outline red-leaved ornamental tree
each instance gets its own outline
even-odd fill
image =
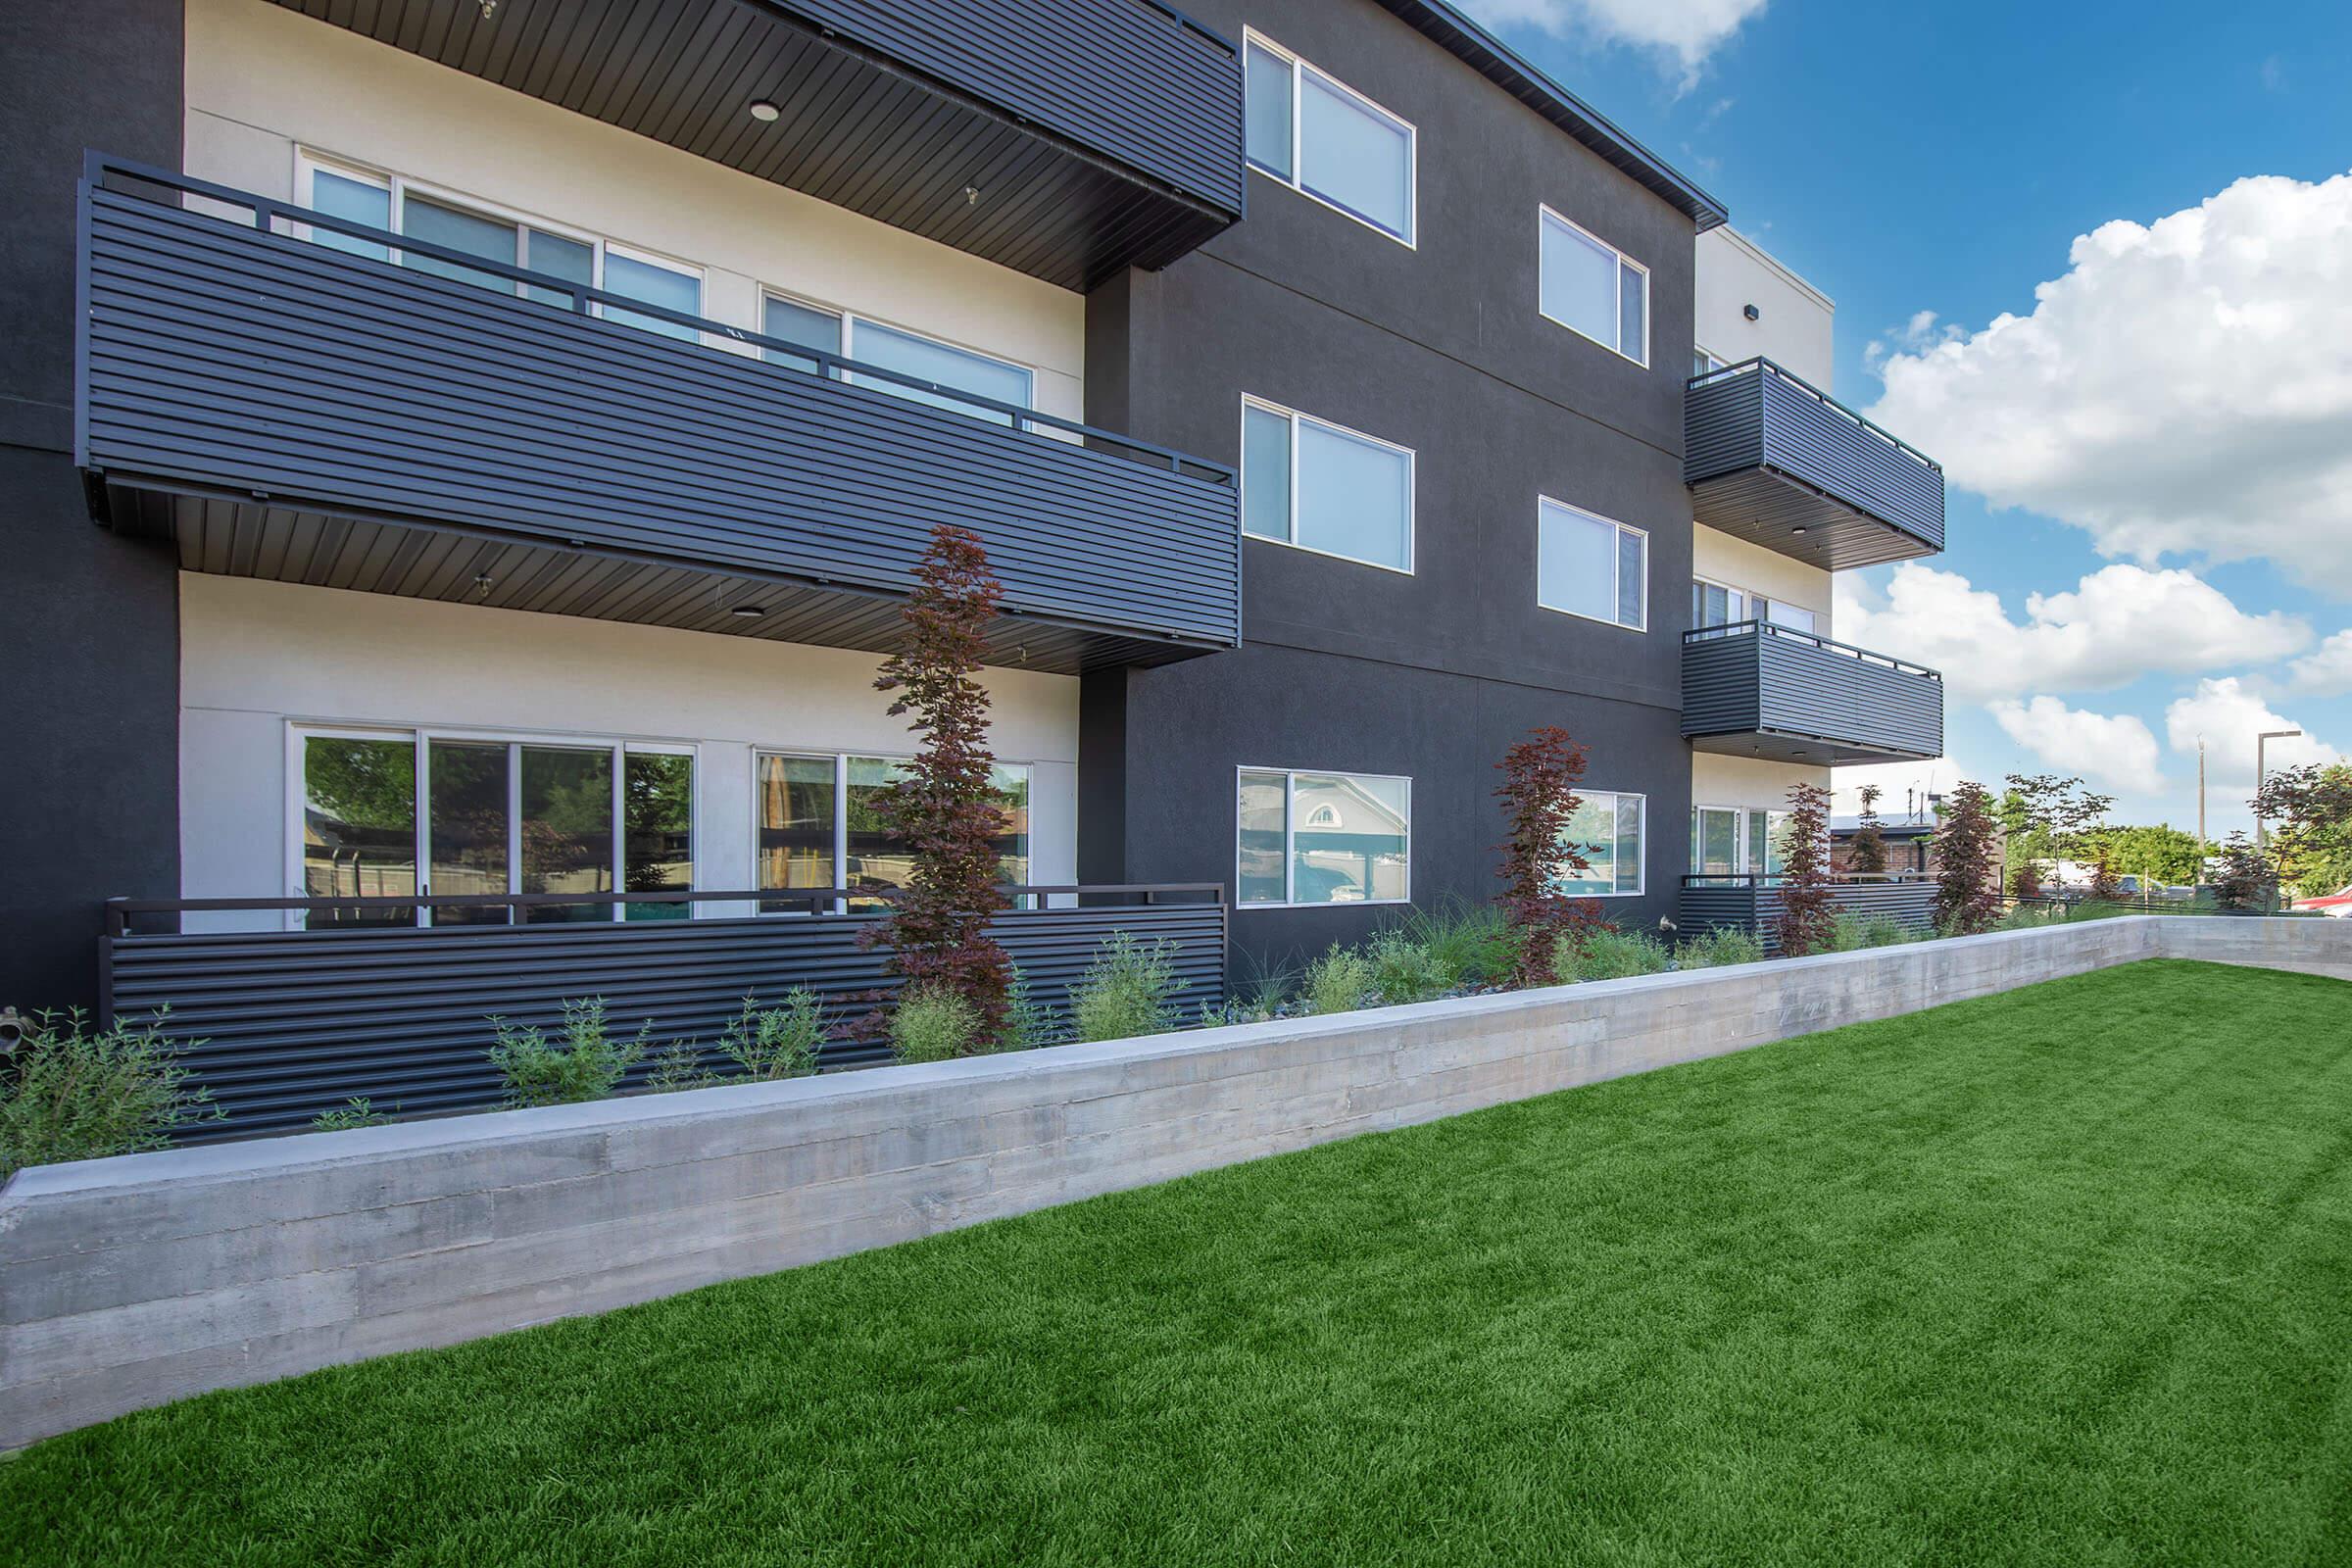
[[[1789,810],[1783,827],[1782,867],[1775,931],[1781,955],[1789,957],[1802,956],[1828,947],[1834,931],[1833,883],[1828,861],[1830,792],[1818,785],[1799,782],[1788,791]]]
[[[882,664],[875,689],[900,694],[887,712],[913,715],[909,728],[922,738],[913,760],[873,801],[874,814],[910,855],[910,879],[885,920],[859,934],[860,945],[889,948],[888,971],[904,980],[906,991],[944,989],[964,998],[980,1017],[971,1049],[992,1050],[1009,1025],[1009,957],[988,933],[990,917],[1009,904],[999,884],[1000,864],[996,840],[1004,830],[1003,812],[990,788],[994,759],[987,745],[989,698],[978,679],[987,630],[1003,595],[976,534],[942,523],[915,571],[916,587],[903,612],[907,644]]]
[[[1978,782],[1965,780],[1956,785],[1945,805],[1934,843],[1938,867],[1935,916],[1938,931],[1946,935],[1973,935],[1986,930],[2000,915],[1999,863],[1999,830],[1988,792]]]
[[[1561,882],[1590,874],[1590,860],[1568,838],[1568,827],[1582,801],[1575,788],[1586,767],[1586,750],[1561,729],[1546,725],[1510,747],[1500,764],[1506,779],[1494,793],[1503,802],[1510,835],[1500,846],[1504,891],[1498,900],[1517,939],[1510,984],[1515,988],[1550,985],[1555,980],[1554,957],[1560,940],[1577,936],[1599,919],[1594,900],[1569,897],[1560,891]]]

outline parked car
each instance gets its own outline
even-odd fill
[[[2348,885],[2335,894],[2312,899],[2297,899],[2293,905],[2297,912],[2310,911],[2340,918],[2352,918],[2352,885]]]

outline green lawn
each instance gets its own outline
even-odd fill
[[[2346,1563],[2352,1544],[2352,984],[2184,962],[2150,962],[1249,1165],[612,1314],[189,1401],[43,1444],[0,1467],[0,1557],[88,1564],[1377,1563]]]

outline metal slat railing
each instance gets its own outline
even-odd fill
[[[84,187],[144,195],[136,187],[196,197],[251,213],[254,230],[283,237],[303,237],[280,228],[323,230],[384,248],[388,257],[419,256],[491,278],[564,297],[567,308],[518,295],[526,303],[590,318],[612,313],[663,321],[697,333],[693,346],[708,347],[701,339],[713,336],[760,353],[731,356],[741,362],[765,365],[783,373],[809,373],[834,381],[879,381],[931,395],[1025,436],[1043,429],[1062,432],[1087,449],[1109,447],[1116,453],[1165,464],[1169,472],[1231,487],[1238,481],[1235,468],[1152,443],[835,354],[590,285],[170,171],[90,151],[85,153]],[[351,257],[366,264],[375,258]]]
[[[1902,659],[1836,641],[1818,634],[1769,621],[1748,620],[1691,628],[1684,633],[1685,644],[1731,640],[1742,636],[1768,637],[1783,640],[1888,669],[1940,682],[1942,678],[1938,670]]]

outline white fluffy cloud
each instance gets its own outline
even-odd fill
[[[2073,591],[2029,596],[2025,622],[2012,621],[1994,593],[1975,588],[1966,576],[1909,562],[1897,566],[1882,594],[1849,574],[1837,579],[1834,624],[1838,640],[1930,664],[1943,673],[1949,695],[1963,702],[2021,697],[2027,693],[2111,690],[2149,672],[2201,673],[2282,659],[2308,646],[2311,633],[2303,621],[2280,613],[2247,614],[2222,593],[2189,571],[2113,564],[2082,577]]]
[[[2018,506],[2086,529],[2102,552],[2153,562],[2168,553],[2200,553],[2214,560],[2273,558],[2339,592],[2352,593],[2352,173],[2314,183],[2274,176],[2243,178],[2203,203],[2145,225],[2117,220],[2073,242],[2068,272],[2039,286],[2031,316],[2002,315],[1981,331],[1948,336],[1921,317],[1890,336],[1897,347],[1878,360],[1886,389],[1870,416],[1941,460],[1951,480],[2002,506]]]
[[[2293,662],[2289,668],[2289,677],[2294,691],[2317,696],[2328,696],[2352,693],[2352,629],[2334,633],[2310,654]]]
[[[2108,715],[2071,708],[2046,694],[2025,703],[2003,700],[1989,704],[1989,711],[2012,740],[2034,754],[2047,768],[2083,777],[2120,792],[2146,793],[2161,785],[2158,742],[2146,723],[2134,714]]]
[[[1492,27],[1531,26],[1567,38],[1588,37],[1671,53],[1688,80],[1693,77],[1708,56],[1747,21],[1765,9],[1766,0],[1462,0],[1465,11]]]
[[[2206,743],[2208,773],[2212,793],[2234,808],[2252,795],[2255,785],[2258,734],[2307,728],[2272,710],[2246,683],[2235,677],[2201,679],[2193,693],[2174,701],[2166,710],[2167,740],[2174,751],[2186,759],[2195,757],[2200,735]],[[2335,761],[2341,757],[2335,749],[2308,733],[2301,738],[2270,742],[2264,757],[2271,770],[2306,763]]]

